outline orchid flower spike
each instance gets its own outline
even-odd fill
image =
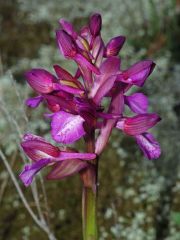
[[[123,36],[116,36],[111,39],[105,45],[101,35],[102,19],[100,13],[95,13],[90,18],[89,23],[78,32],[71,23],[64,19],[59,19],[60,27],[56,32],[56,38],[58,47],[61,54],[69,61],[74,61],[77,66],[74,73],[72,73],[55,63],[53,74],[41,68],[36,68],[26,72],[25,76],[28,83],[38,95],[32,98],[26,99],[26,105],[33,108],[38,107],[43,101],[49,111],[44,114],[50,120],[50,132],[52,140],[58,145],[56,146],[47,141],[43,138],[29,133],[24,135],[21,146],[26,155],[31,159],[32,163],[25,166],[20,174],[20,178],[25,186],[29,186],[38,172],[47,167],[51,169],[47,177],[48,180],[59,179],[78,173],[80,173],[82,179],[85,179],[82,173],[86,170],[92,172],[94,159],[103,152],[108,143],[112,130],[116,129],[134,139],[146,158],[151,159],[155,159],[160,156],[161,150],[158,142],[148,131],[161,120],[158,114],[148,112],[149,103],[147,96],[140,92],[136,92],[129,95],[128,90],[134,86],[142,87],[156,65],[152,60],[143,60],[136,63],[124,70],[121,69],[121,60],[118,55],[124,44],[126,38]],[[93,140],[92,149],[82,153],[68,147],[62,149],[62,144],[72,144],[83,138],[88,146],[91,136],[95,136]],[[125,111],[126,105],[133,114],[127,117]],[[106,97],[110,100],[108,104],[104,104]],[[93,192],[96,187],[92,185]],[[92,184],[89,181],[88,186]]]

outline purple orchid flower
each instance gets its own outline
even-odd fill
[[[80,170],[84,167],[88,165],[89,164],[81,164],[79,163],[83,160],[90,160],[95,159],[96,155],[92,153],[82,153],[74,152],[70,149],[66,148],[65,149],[56,147],[51,144],[44,139],[38,136],[31,134],[25,134],[21,146],[24,151],[29,158],[35,162],[31,165],[26,165],[20,175],[20,177],[24,184],[27,186],[32,182],[34,176],[44,167],[53,165],[57,166],[57,163],[59,163],[63,161],[69,161],[69,164],[64,166],[72,165],[73,167],[76,162],[77,162],[79,166],[78,168],[72,167],[74,168],[69,169],[70,173],[68,174],[71,175],[79,169]],[[60,172],[59,175],[57,176],[60,176]]]
[[[45,167],[54,167],[48,175],[46,179],[60,179],[77,173],[81,173],[84,184],[88,182],[88,174],[92,177],[93,162],[96,157],[102,153],[107,144],[113,128],[117,128],[126,134],[134,138],[147,159],[154,159],[159,157],[161,152],[159,144],[147,130],[151,128],[160,121],[160,117],[154,113],[148,113],[148,98],[142,93],[134,93],[128,96],[128,90],[134,86],[142,87],[148,77],[152,72],[155,66],[154,62],[150,60],[144,60],[134,64],[125,70],[121,70],[121,61],[118,55],[125,41],[125,36],[120,36],[114,37],[105,45],[101,35],[102,20],[100,14],[96,13],[90,17],[89,24],[77,32],[71,23],[63,19],[59,21],[61,27],[56,32],[56,38],[59,49],[62,55],[66,58],[75,62],[78,66],[74,74],[70,73],[65,69],[58,65],[54,65],[54,69],[55,73],[52,74],[45,70],[38,68],[28,71],[25,75],[28,83],[38,94],[38,96],[26,100],[26,105],[33,108],[38,107],[41,102],[45,103],[50,113],[44,115],[51,120],[51,135],[53,140],[59,144],[71,144],[83,138],[89,147],[88,153],[80,153],[69,148],[56,147],[40,137],[30,134],[26,134],[23,139],[21,146],[26,154],[34,163],[26,166],[20,175],[21,179],[26,186],[32,183],[33,178],[39,171]],[[124,115],[124,110],[126,104],[131,111],[137,115],[129,117]],[[109,98],[109,106],[103,106],[104,98]],[[96,138],[92,137],[96,131]],[[91,188],[95,189],[94,184]]]

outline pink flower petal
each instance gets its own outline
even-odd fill
[[[60,80],[67,80],[72,82],[76,84],[78,87],[83,89],[83,87],[81,83],[76,79],[79,78],[75,76],[74,78],[68,71],[67,71],[63,68],[58,65],[54,65],[54,69],[57,75]]]
[[[67,58],[74,58],[77,53],[77,49],[75,43],[74,43],[72,38],[63,30],[59,30],[57,31],[56,32],[56,37],[59,48],[62,54]]]
[[[161,149],[159,144],[153,136],[152,134],[148,133],[143,133],[143,134],[135,136],[136,140],[137,143],[144,154],[146,158],[151,159],[156,159],[160,157],[161,153]]]
[[[89,44],[90,45],[92,41],[92,35],[88,26],[84,26],[84,28],[83,26],[80,32],[80,35],[85,39],[86,39]]]
[[[141,87],[144,85],[145,81],[151,73],[153,70],[155,66],[155,64],[153,61],[149,60],[146,60],[138,62],[133,65],[128,69],[121,74],[119,75],[118,80],[123,81],[123,82],[133,84],[138,86]]]
[[[64,19],[60,19],[59,22],[64,30],[71,36],[74,38],[72,39],[76,39],[78,35],[77,34],[75,30],[74,29],[73,25],[69,22]]]
[[[81,65],[84,66],[90,70],[98,75],[100,74],[99,69],[89,61],[83,56],[81,54],[77,54],[74,59],[75,59],[76,62],[81,66]]]
[[[75,115],[62,111],[59,112],[54,114],[54,115],[52,118],[51,127],[51,131],[52,137],[55,141],[66,144],[71,143],[81,138],[85,133],[83,126],[83,122],[85,121],[82,117],[78,115]]]
[[[66,177],[71,176],[77,173],[81,170],[87,167],[88,165],[88,163],[87,162],[76,159],[72,159],[74,160],[67,160],[56,164],[52,170],[47,176],[47,179],[50,180],[58,179],[62,179]]]
[[[47,101],[48,105],[49,108],[50,106],[50,110],[54,112],[58,112],[55,110],[59,109],[72,112],[72,113],[76,113],[75,109],[75,105],[71,98],[67,98],[69,97],[65,95],[63,97],[55,95],[44,95],[44,97]]]
[[[139,114],[147,113],[148,107],[148,99],[144,94],[140,93],[135,93],[130,96],[125,96],[125,104],[127,104],[132,111]]]
[[[33,98],[28,98],[25,102],[25,104],[29,107],[34,108],[38,107],[41,102],[43,101],[43,97],[42,96],[38,96]]]
[[[50,163],[50,160],[48,159],[42,159],[38,161],[30,165],[31,164],[25,165],[25,166],[23,170],[20,174],[19,176],[24,185],[27,187],[32,183],[34,177],[39,171]]]
[[[133,136],[138,135],[145,132],[149,129],[151,128],[161,120],[161,119],[158,115],[154,113],[150,114],[146,113],[147,114],[141,114],[133,117],[125,118],[123,122],[121,121],[117,123],[116,127],[123,130],[126,134],[131,135]]]
[[[96,94],[93,98],[93,101],[97,104],[99,104],[104,96],[108,93],[113,86],[116,79],[116,76],[112,76],[112,77],[107,78],[105,82],[103,84],[99,85],[99,89],[98,89]]]
[[[29,84],[34,90],[40,93],[49,93],[53,91],[53,82],[55,79],[55,78],[52,74],[47,71],[43,69],[33,69],[25,73],[25,77],[26,77]]]
[[[92,160],[96,158],[96,154],[92,153],[83,153],[75,152],[61,151],[58,157],[53,160],[58,161],[62,161],[72,159],[90,160]]]
[[[101,30],[102,20],[101,15],[98,13],[96,13],[92,15],[90,19],[89,27],[92,35],[95,36],[99,35],[99,34]]]
[[[101,129],[95,145],[95,153],[98,155],[100,155],[104,149],[107,144],[108,141],[113,128],[116,124],[117,123],[117,119],[107,119],[109,120],[105,120]],[[122,93],[120,87],[117,86],[116,91],[115,91],[113,96],[111,102],[108,113],[115,114],[117,114],[121,116],[124,108],[124,102],[123,91]]]
[[[90,92],[89,97],[90,97],[94,100],[96,104],[99,104],[101,100],[107,93],[112,87],[116,79],[116,77],[115,75],[118,70],[119,72],[120,66],[120,62],[119,58],[115,57],[109,57],[103,62],[100,68],[101,75],[100,73],[100,75],[96,77],[94,84]]]
[[[53,159],[54,158],[59,156],[60,150],[56,147],[51,144],[44,139],[38,136],[31,134],[25,134],[24,137],[23,141],[21,144],[21,146],[28,157],[34,161],[37,161],[43,158]]]
[[[119,36],[112,38],[107,44],[105,50],[105,57],[114,56],[118,55],[119,53],[119,52],[124,44],[126,38],[123,36]]]

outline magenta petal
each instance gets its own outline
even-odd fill
[[[118,55],[118,54],[120,50],[124,44],[126,38],[123,36],[119,36],[112,38],[107,44],[105,50],[105,57],[114,56]]]
[[[57,75],[60,80],[66,80],[74,82],[75,84],[81,88],[83,88],[81,83],[77,80],[78,76],[76,78],[76,76],[74,77],[67,71],[63,68],[58,65],[55,65],[53,66],[55,71]]]
[[[117,119],[107,119],[109,120],[105,120],[102,127],[100,131],[100,134],[97,139],[95,146],[95,153],[98,155],[100,155],[105,147],[108,141],[112,130],[115,125],[116,125]],[[122,113],[124,108],[124,102],[123,91],[122,93],[119,86],[117,86],[116,91],[115,91],[111,101],[110,107],[108,113],[113,114],[117,114],[121,116]]]
[[[104,54],[104,45],[102,46],[101,47],[98,53],[97,57],[95,61],[95,65],[98,67],[100,67],[101,66]]]
[[[51,127],[51,131],[52,137],[55,141],[66,144],[71,143],[81,138],[85,133],[83,126],[83,122],[85,121],[82,117],[78,115],[75,115],[62,111],[59,112],[54,114],[54,115],[52,118]]]
[[[60,83],[62,82],[53,84],[54,91],[55,90],[62,90],[70,94],[82,94],[85,92],[81,89],[72,87],[67,85],[62,84]]]
[[[92,41],[92,35],[88,26],[85,26],[81,29],[80,34],[83,38],[87,40],[87,41],[90,45]]]
[[[74,59],[75,59],[76,62],[81,66],[81,65],[86,67],[90,70],[98,75],[100,74],[100,73],[97,67],[94,65],[83,56],[81,54],[77,54]]]
[[[144,154],[146,158],[151,159],[155,159],[159,158],[159,157],[161,153],[161,149],[159,144],[153,136],[152,134],[148,133],[143,133],[143,134],[135,136],[136,140],[137,143]]]
[[[73,25],[69,22],[64,19],[60,19],[59,22],[64,30],[71,36],[74,38],[72,39],[76,39],[78,35],[77,34],[74,29]]]
[[[34,108],[38,107],[41,102],[43,101],[43,97],[42,96],[38,96],[33,98],[28,98],[25,102],[25,104],[29,107]]]
[[[92,15],[90,19],[89,27],[92,35],[95,36],[99,35],[100,31],[101,31],[102,19],[100,14],[96,13]]]
[[[48,143],[45,139],[37,135],[29,133],[25,133],[27,134],[24,134],[23,139],[22,138],[23,142],[34,140],[38,140],[43,142]]]
[[[131,135],[138,135],[142,133],[147,131],[147,130],[151,128],[161,120],[161,119],[158,115],[154,113],[150,114],[146,113],[148,114],[141,114],[134,117],[130,117],[125,119],[124,124],[123,130],[126,134]]]
[[[47,71],[43,69],[33,69],[25,73],[25,77],[26,77],[29,84],[34,90],[40,93],[49,93],[53,91],[53,82],[55,79],[55,78],[52,74]]]
[[[72,38],[63,30],[60,30],[56,31],[56,37],[59,48],[61,52],[65,57],[70,58],[74,58],[77,53],[77,49],[75,43],[74,43]]]
[[[120,115],[118,114],[114,114],[102,112],[103,113],[100,112],[96,114],[98,115],[98,117],[105,119],[119,119],[120,117]]]
[[[125,104],[127,104],[132,111],[139,114],[147,113],[148,107],[148,99],[144,94],[140,93],[135,93],[130,96],[125,96]]]
[[[40,160],[35,163],[34,162],[31,166],[30,164],[26,165],[25,166],[22,172],[21,172],[19,176],[24,185],[27,187],[31,184],[35,175],[43,168],[49,164],[51,160],[49,159],[42,159]]]
[[[62,97],[60,96],[48,95],[44,95],[44,98],[47,100],[48,106],[53,112],[57,112],[58,111],[54,111],[52,110],[61,109],[71,111],[72,113],[76,113],[75,109],[75,105],[70,97],[69,100],[67,96]]]
[[[113,86],[116,79],[116,76],[111,76],[113,77],[110,77],[107,79],[106,80],[102,85],[100,85],[98,90],[96,94],[93,98],[93,101],[97,104],[99,104],[104,96],[106,95]]]
[[[62,179],[66,177],[71,176],[77,173],[81,170],[87,167],[88,165],[88,163],[87,162],[76,159],[72,159],[74,160],[67,160],[56,164],[52,170],[48,175],[47,178],[48,180],[57,179]]]
[[[98,36],[94,39],[92,49],[92,54],[95,60],[97,58],[100,51],[103,46],[104,49],[104,44],[102,39],[101,36]]]
[[[120,81],[121,81],[132,84],[136,85],[140,87],[142,87],[143,86],[145,81],[151,73],[153,70],[155,66],[155,63],[153,61],[149,60],[145,60],[136,63],[130,67],[130,68],[123,72],[121,76],[120,77]]]
[[[102,97],[106,95],[106,94],[112,87],[116,79],[116,76],[112,76],[115,75],[119,70],[120,66],[120,62],[119,58],[115,57],[109,57],[103,62],[100,68],[101,75],[100,73],[100,75],[96,77],[94,84],[90,92],[89,96],[98,104],[102,98]]]
[[[59,156],[60,150],[56,147],[51,144],[44,139],[38,136],[31,134],[25,134],[24,137],[23,141],[21,144],[21,146],[28,157],[32,159],[33,161],[37,161],[43,158],[53,159],[54,158]]]
[[[56,73],[59,79],[60,79],[66,80],[75,81],[75,79],[70,73],[60,66],[59,65],[55,65],[53,66]]]
[[[92,160],[96,158],[96,154],[92,153],[85,153],[73,152],[69,152],[61,151],[60,155],[54,160],[57,161],[62,161],[72,159],[90,160]]]

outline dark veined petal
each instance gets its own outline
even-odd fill
[[[49,164],[51,160],[49,159],[40,159],[40,160],[32,164],[25,165],[24,169],[23,170],[20,174],[19,176],[24,185],[27,187],[31,184],[35,175],[43,168]]]
[[[78,35],[77,34],[75,30],[74,29],[73,25],[69,22],[64,19],[60,19],[59,22],[64,30],[71,36],[75,39],[76,39]]]
[[[127,104],[132,111],[136,113],[141,114],[147,113],[148,107],[148,99],[144,94],[140,93],[135,93],[129,96],[125,96],[125,104]]]
[[[146,60],[138,62],[133,65],[128,69],[124,71],[123,72],[123,73],[119,75],[117,79],[126,83],[137,85],[137,86],[142,87],[144,84],[146,80],[153,70],[155,66],[155,64],[153,61],[149,60]]]
[[[31,134],[25,134],[23,141],[21,144],[21,146],[28,157],[34,161],[37,161],[44,158],[52,159],[59,156],[60,151],[59,148],[56,147],[51,144],[44,139],[38,136]]]
[[[83,90],[83,88],[82,84],[78,81],[76,77],[73,77],[70,73],[60,66],[59,65],[55,65],[53,66],[56,73],[60,81],[61,80],[65,80],[73,83],[80,88],[82,88]]]
[[[161,149],[159,144],[156,140],[152,134],[148,133],[143,133],[143,134],[135,136],[136,141],[143,153],[144,153],[145,157],[151,160],[152,159],[156,159],[160,157],[161,153]]]
[[[40,93],[49,93],[53,91],[53,82],[55,79],[55,78],[52,74],[47,71],[43,69],[33,69],[29,71],[28,70],[25,74],[25,78],[26,76],[27,81],[32,88],[36,91]]]
[[[99,35],[100,31],[101,31],[102,21],[101,15],[98,13],[96,13],[92,15],[90,19],[89,26],[90,30],[92,35],[95,36]]]
[[[85,121],[82,117],[78,115],[75,115],[62,111],[59,112],[54,114],[54,115],[52,118],[51,126],[51,130],[52,138],[57,142],[63,143],[65,144],[72,143],[77,140],[81,138],[85,133],[83,126],[83,122]]]
[[[78,159],[70,159],[72,160],[67,160],[56,164],[53,168],[51,172],[47,175],[47,179],[50,180],[59,179],[63,179],[63,178],[71,176],[77,173],[88,166],[88,163],[84,161],[82,161]]]
[[[35,108],[39,106],[39,105],[43,100],[43,96],[37,96],[33,98],[28,98],[25,102],[25,103],[28,107]]]
[[[119,52],[124,44],[126,38],[123,36],[119,36],[112,38],[107,44],[105,48],[105,57],[114,56],[118,55],[119,53]]]
[[[66,70],[60,66],[59,65],[55,65],[53,66],[56,73],[59,79],[69,80],[74,81],[76,81],[76,79]]]
[[[137,115],[133,117],[126,118],[122,120],[117,123],[116,127],[123,130],[126,134],[131,135],[133,136],[138,135],[145,132],[149,129],[151,128],[158,123],[161,119],[158,114],[152,113],[150,114],[146,113],[148,114],[143,114]]]

